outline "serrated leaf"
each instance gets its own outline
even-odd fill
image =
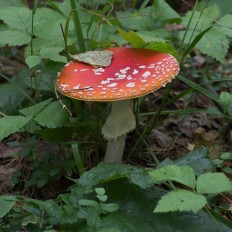
[[[170,5],[168,4],[163,0],[157,0],[153,2],[154,11],[155,13],[157,18],[160,20],[174,20],[180,22],[181,20],[180,16],[178,15],[176,11],[172,9]]]
[[[0,134],[0,140],[1,140],[13,133],[18,131],[26,125],[31,119],[31,117],[17,116],[8,116],[0,118],[0,129],[1,127]]]
[[[193,169],[189,166],[184,166],[186,165],[180,166],[173,165],[169,165],[153,171],[152,171],[149,173],[150,175],[153,179],[155,183],[158,183],[168,181],[175,181],[179,183],[183,184],[191,188],[195,188],[195,177]]]
[[[42,58],[47,59],[53,60],[53,61],[66,63],[67,62],[67,58],[63,56],[62,57],[59,53],[65,48],[61,47],[48,47],[50,48],[45,48],[40,51],[40,54]]]
[[[33,117],[45,108],[52,100],[51,98],[49,99],[48,99],[44,101],[39,103],[27,108],[20,110],[18,111],[21,113],[26,116],[31,116]]]
[[[157,206],[155,207],[154,212],[156,213],[160,213],[178,211],[191,211],[195,213],[199,212],[207,203],[207,202],[206,198],[202,195],[197,194],[190,191],[179,189],[177,190],[171,191],[163,196],[159,201]]]
[[[204,10],[202,15],[202,13],[198,11],[195,11],[187,32],[184,43],[189,44],[190,43],[205,30],[213,25],[213,28],[206,33],[204,35],[197,43],[196,46],[201,52],[217,60],[222,63],[225,63],[225,57],[227,53],[229,46],[229,41],[227,37],[231,32],[229,32],[228,27],[231,23],[225,22],[226,27],[221,26],[219,27],[217,23],[215,25],[215,21],[221,21],[217,19],[220,15],[220,11],[217,5],[214,4]],[[192,12],[188,12],[183,20],[183,24],[187,26],[190,19],[192,15]],[[229,17],[223,17],[222,20],[223,24]],[[183,40],[184,32],[180,32],[180,36]]]
[[[11,200],[8,196],[5,196],[1,195],[0,198],[0,218],[4,217],[11,209],[15,204],[16,202],[16,200],[14,199]]]
[[[208,55],[222,63],[224,63],[226,62],[225,57],[228,51],[229,46],[229,42],[228,38],[224,34],[220,33],[217,29],[213,28],[211,30],[207,32],[196,46],[201,52]]]
[[[25,32],[29,35],[31,34],[31,30],[32,14],[30,9],[26,7],[8,7],[10,8],[0,9],[0,19],[4,21],[9,27],[13,29],[17,29]]]
[[[175,57],[178,58],[178,53],[176,49],[171,45],[165,42],[152,42],[145,46],[146,49],[149,49],[159,51],[161,52],[170,54]]]
[[[141,37],[136,33],[132,31],[127,32],[119,28],[118,27],[118,31],[121,36],[129,43],[135,48],[143,48],[145,44],[145,43]]]
[[[207,173],[200,175],[197,180],[197,192],[201,194],[215,194],[223,192],[232,191],[232,182],[222,173]]]
[[[26,56],[25,62],[28,66],[30,69],[38,65],[41,61],[42,60],[40,56],[28,56],[27,58]]]
[[[1,31],[0,32],[0,42],[1,46],[5,45],[14,46],[21,46],[29,43],[31,39],[31,37],[25,32],[19,30],[7,29],[9,30]]]
[[[70,114],[66,111],[68,110],[63,109],[61,104],[57,101],[55,102],[53,102],[46,106],[43,110],[38,113],[34,119],[36,122],[42,126],[45,126],[49,128],[55,128],[65,126],[63,125],[67,122],[69,115]]]

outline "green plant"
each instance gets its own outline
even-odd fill
[[[8,163],[28,164],[15,173],[13,188],[5,191],[5,182],[0,178],[1,189],[0,202],[0,225],[2,231],[77,231],[117,232],[122,231],[165,231],[174,230],[180,232],[192,230],[208,232],[231,231],[230,213],[228,205],[230,194],[222,192],[231,190],[231,183],[224,174],[231,176],[231,152],[228,148],[230,141],[227,133],[230,128],[231,116],[231,65],[225,61],[230,58],[229,47],[231,39],[231,11],[228,0],[222,1],[214,0],[197,2],[190,12],[178,14],[165,0],[149,1],[134,1],[130,4],[125,1],[116,0],[110,1],[59,1],[47,0],[46,4],[33,1],[33,5],[30,9],[25,1],[12,0],[0,2],[0,63],[1,67],[0,98],[0,161],[7,173]],[[154,96],[150,95],[149,101],[154,98],[160,103],[152,102],[151,107],[146,107],[147,99],[142,97],[135,101],[133,107],[137,124],[136,131],[128,136],[124,160],[136,165],[99,163],[105,152],[105,140],[101,137],[100,129],[105,121],[110,110],[108,105],[96,103],[91,104],[70,100],[56,94],[54,84],[57,74],[70,59],[70,55],[90,50],[99,50],[116,46],[128,46],[149,49],[169,53],[179,60],[181,71],[177,81],[167,86],[166,92]],[[188,138],[184,142],[195,146],[195,150],[186,154],[186,149],[178,150],[181,143],[174,143],[178,136],[184,136],[175,120],[179,118],[186,119],[193,115],[207,115],[207,119],[215,118],[214,125],[220,132],[220,149],[218,158],[212,162],[209,150],[201,146],[199,150],[197,138]],[[165,119],[170,117],[171,125],[175,123],[174,141],[156,153],[154,144],[149,142],[149,136],[154,128],[166,124]],[[65,178],[75,183],[73,185],[67,184],[65,193],[54,194],[51,200],[48,192],[45,198],[36,199],[52,181],[59,181]],[[203,57],[203,65],[196,62],[198,56]],[[12,154],[8,152],[16,146],[20,149]],[[209,104],[201,105],[202,95]],[[47,142],[53,148],[49,150],[42,142]],[[161,161],[169,153],[175,160],[168,158]],[[30,191],[36,185],[36,193]],[[3,195],[7,191],[11,196]],[[2,150],[5,145],[8,151]],[[208,125],[201,125],[208,129]],[[38,143],[41,149],[37,150]]]

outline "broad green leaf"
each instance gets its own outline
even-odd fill
[[[90,206],[96,209],[99,209],[100,206],[99,205],[96,201],[92,200],[84,199],[82,199],[78,201],[78,204],[82,206]]]
[[[16,203],[16,199],[10,199],[9,196],[0,195],[0,218],[4,217],[11,209],[15,204]]]
[[[101,209],[106,211],[107,212],[114,212],[118,210],[119,208],[120,207],[116,204],[112,203],[105,204],[107,203],[100,203],[100,205]]]
[[[172,9],[170,5],[165,2],[165,0],[155,0],[153,4],[155,14],[159,21],[160,20],[174,20],[178,22],[182,21],[181,20],[181,17],[178,15],[176,11]]]
[[[211,159],[209,155],[209,151],[207,148],[203,147],[188,153],[184,156],[174,161],[172,161],[168,159],[165,160],[158,165],[158,168],[162,167],[166,165],[187,165],[191,166],[194,170],[195,175],[198,176],[206,172],[212,171],[214,168],[214,166]]]
[[[25,5],[22,0],[21,1],[17,0],[9,0],[5,1],[0,1],[0,9],[1,9],[13,6],[25,6]]]
[[[159,51],[161,52],[170,54],[175,57],[178,58],[178,53],[177,51],[172,45],[165,42],[152,42],[145,46],[146,49],[149,49]]]
[[[1,127],[0,134],[0,140],[1,140],[13,133],[17,132],[18,131],[24,127],[31,119],[31,117],[17,116],[8,116],[0,118],[0,129]]]
[[[230,14],[226,14],[217,21],[216,22],[215,28],[220,32],[230,37],[232,37],[232,15]]]
[[[155,170],[149,173],[153,179],[154,182],[157,183],[168,181],[175,181],[182,184],[187,186],[191,188],[195,188],[195,177],[193,169],[189,166],[184,166],[186,165],[180,166],[173,165],[169,165]]]
[[[17,30],[7,29],[9,30],[1,31],[0,32],[0,42],[1,46],[5,45],[14,46],[21,46],[29,43],[31,39],[31,38],[28,34],[23,31]]]
[[[143,48],[145,44],[145,42],[141,39],[139,35],[136,35],[138,34],[132,31],[127,32],[119,28],[118,27],[118,31],[121,36],[129,43],[135,48]]]
[[[51,40],[49,41],[59,38],[63,39],[62,32],[60,24],[62,24],[64,27],[65,21],[66,20],[62,18],[60,19],[54,19],[46,21],[44,23],[40,23],[38,22],[37,26],[35,28],[34,35],[35,35],[46,40]],[[49,22],[49,23],[46,22],[50,21]]]
[[[218,19],[220,16],[220,11],[217,5],[215,4],[203,10],[203,14],[199,11],[194,11],[194,14],[192,20],[188,29],[184,43],[187,44],[191,43],[195,38],[197,36],[198,36],[209,27],[213,26],[213,28],[206,33],[204,35],[198,42],[196,46],[201,52],[223,63],[225,62],[225,57],[227,53],[229,46],[229,41],[226,35],[230,35],[229,28],[232,22],[225,22],[232,17],[228,17],[230,16],[225,17],[225,16],[220,19]],[[183,24],[187,26],[190,19],[192,15],[192,12],[188,12],[183,20]],[[180,32],[180,37],[183,38],[185,32]],[[222,26],[220,20],[225,23],[225,27]],[[220,27],[215,21],[220,23]]]
[[[218,31],[218,29],[213,28],[209,31],[208,31],[196,46],[201,52],[208,55],[222,63],[224,63],[226,62],[225,57],[228,51],[229,46],[229,42],[228,37]]]
[[[134,12],[123,11],[125,12],[120,11],[116,12],[116,15],[119,21],[123,27],[133,30],[149,30],[147,31],[152,30],[155,23],[154,22],[154,15],[153,8],[151,7],[147,7],[142,9],[133,11]]]
[[[22,103],[26,98],[22,93],[18,91],[18,87],[16,85],[7,83],[5,84],[1,84],[0,87],[0,110],[7,114],[17,114],[17,111],[20,106]]]
[[[32,14],[28,7],[24,7],[8,7],[10,8],[0,9],[0,19],[4,21],[11,29],[15,29],[20,30],[27,33],[29,35],[31,34],[31,30]]]
[[[28,66],[30,69],[38,65],[41,61],[42,60],[40,56],[28,56],[27,58],[26,56],[25,62]]]
[[[154,212],[156,213],[160,213],[178,211],[191,211],[195,213],[199,212],[207,203],[207,202],[206,198],[202,195],[197,194],[193,192],[186,190],[179,189],[177,190],[171,191],[163,196],[159,201],[157,206],[155,207]]]
[[[147,173],[145,170],[129,165],[125,164],[111,163],[100,163],[97,167],[93,168],[88,172],[84,172],[83,174],[78,181],[79,184],[83,186],[89,186],[95,185],[100,182],[101,183],[109,182],[110,181],[124,178],[126,177],[133,183],[140,186],[142,188],[147,188],[153,186],[153,183],[151,178]]]
[[[48,129],[48,128],[40,130],[35,131],[34,133],[38,135],[42,138],[46,140],[57,142],[62,142],[66,140],[71,137],[75,129],[74,127],[62,127],[60,128]]]
[[[232,160],[232,152],[223,152],[220,156],[221,159],[226,160]]]
[[[113,227],[119,229],[120,231],[135,232],[142,232],[140,231],[148,232],[152,231],[163,232],[183,232],[192,231],[212,232],[219,232],[216,223],[212,223],[212,219],[207,213],[202,210],[195,214],[191,212],[153,213],[154,208],[157,206],[157,202],[164,193],[161,189],[142,189],[137,186],[133,185],[129,182],[120,180],[116,181],[113,181],[102,186],[107,190],[107,194],[109,197],[109,202],[116,202],[120,205],[120,209],[114,213],[108,214],[102,218],[105,227]],[[230,232],[232,229],[217,220],[217,222],[224,232]],[[200,202],[200,198],[198,196],[191,196]],[[202,204],[206,201],[202,199]],[[172,207],[172,201],[170,205]]]
[[[49,128],[55,128],[64,126],[64,125],[68,120],[69,114],[66,109],[62,108],[62,106],[58,100],[47,105],[43,110],[38,113],[34,119],[36,122],[42,126],[45,126]]]
[[[52,47],[48,48],[45,48],[40,51],[40,54],[42,58],[47,59],[53,60],[53,61],[66,63],[67,62],[67,58],[63,56],[62,57],[59,53],[65,48],[61,47]]]
[[[232,182],[222,173],[207,173],[200,175],[197,180],[197,192],[201,194],[215,194],[223,192],[232,191]]]
[[[31,116],[33,117],[44,109],[52,100],[51,98],[49,99],[48,99],[44,101],[39,103],[27,108],[20,110],[18,111],[21,113],[26,116]]]
[[[136,32],[137,36],[138,34],[139,36],[145,43],[158,42],[163,42],[167,41],[163,38],[168,38],[170,37],[170,33],[163,29],[157,29],[153,31],[140,31]]]

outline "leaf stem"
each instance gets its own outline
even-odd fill
[[[80,21],[77,9],[75,0],[70,0],[70,2],[73,14],[73,18],[76,34],[78,44],[80,52],[82,52],[82,53],[86,51],[86,50],[83,34]]]

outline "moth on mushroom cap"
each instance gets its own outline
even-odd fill
[[[116,47],[106,50],[112,53],[112,59],[110,65],[106,67],[94,67],[86,63],[78,61],[73,61],[64,67],[58,76],[57,83],[57,89],[63,94],[72,98],[87,101],[112,101],[113,103],[112,113],[117,114],[117,117],[113,116],[113,120],[117,121],[118,125],[112,125],[115,123],[110,119],[108,118],[102,130],[104,137],[111,141],[115,141],[127,133],[135,128],[135,121],[133,113],[129,106],[128,100],[142,96],[154,91],[165,85],[175,77],[179,71],[179,65],[176,59],[172,55],[151,50],[135,48]],[[119,161],[117,160],[105,158],[106,161]],[[118,116],[124,122],[119,122]],[[111,130],[117,130],[117,132],[111,133]],[[120,152],[123,153],[124,145],[123,146]],[[120,107],[120,112],[115,108]],[[111,149],[106,155],[110,152],[113,153]],[[119,146],[115,144],[111,146]],[[125,138],[122,143],[125,143]]]

